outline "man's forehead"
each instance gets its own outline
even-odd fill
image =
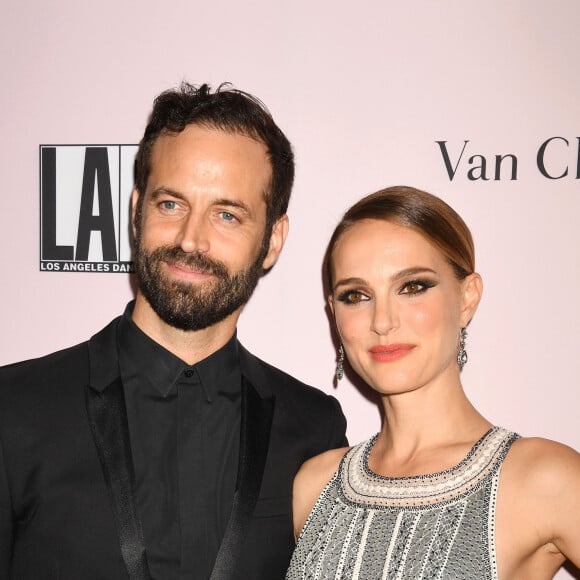
[[[155,142],[151,157],[150,171],[146,191],[160,188],[181,189],[189,184],[219,186],[239,195],[245,190],[260,191],[261,196],[266,203],[271,187],[273,169],[264,144],[251,137],[217,128],[194,124],[188,126],[181,132],[167,131]]]
[[[268,179],[271,180],[273,168],[266,146],[260,141],[244,134],[198,125],[188,125],[182,132],[166,132],[158,137],[153,145],[150,164],[151,171],[160,163],[176,163],[180,161],[184,162],[205,158],[219,160],[226,165],[251,166],[251,172],[259,171],[260,165],[268,174]]]

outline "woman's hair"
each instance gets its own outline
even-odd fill
[[[458,279],[461,280],[475,271],[475,253],[471,232],[461,217],[447,204],[439,198],[429,193],[408,186],[394,186],[376,192],[365,197],[348,209],[334,231],[327,248],[325,256],[325,265],[328,287],[332,292],[333,280],[331,260],[336,243],[347,230],[355,224],[363,220],[382,220],[408,227],[419,233],[442,252],[452,267]]]

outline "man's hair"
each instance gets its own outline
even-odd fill
[[[266,233],[270,231],[276,220],[286,213],[294,178],[294,158],[290,142],[276,124],[263,103],[251,94],[235,89],[228,83],[221,84],[213,93],[210,86],[204,84],[198,87],[184,81],[178,89],[171,89],[162,93],[155,99],[153,109],[138,150],[135,163],[135,186],[140,193],[136,214],[137,221],[140,221],[141,210],[151,168],[151,155],[154,144],[159,136],[164,134],[179,133],[190,125],[197,125],[230,133],[244,135],[264,144],[267,150],[272,170],[272,175],[268,190],[264,193],[267,207],[266,216]]]

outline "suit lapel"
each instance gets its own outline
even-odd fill
[[[145,550],[141,522],[137,513],[135,495],[134,497],[135,482],[123,388],[119,377],[103,390],[95,389],[90,386],[85,387],[85,401],[89,422],[108,489],[116,522],[122,555],[130,580],[150,580]]]
[[[135,493],[135,481],[123,387],[119,374],[117,348],[117,319],[91,339],[89,346],[91,384],[85,389],[85,399],[88,418],[108,489],[117,526],[122,555],[130,580],[150,580],[141,522],[137,512]],[[210,580],[235,580],[243,544],[259,495],[268,451],[275,399],[272,395],[267,379],[254,357],[239,344],[242,375],[242,410],[239,463],[236,487],[231,514]]]
[[[240,452],[237,481],[232,510],[222,543],[212,573],[211,580],[230,580],[236,578],[237,567],[247,529],[250,523],[258,497],[262,481],[269,443],[275,401],[274,397],[261,398],[252,384],[243,375],[242,380],[242,414],[240,440]]]

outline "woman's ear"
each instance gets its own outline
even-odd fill
[[[466,327],[474,316],[483,293],[483,282],[481,276],[476,273],[472,273],[465,278],[462,282],[462,295],[461,318],[461,326]]]
[[[327,297],[327,302],[330,310],[334,318],[335,313],[334,310],[334,299],[332,294],[329,294]]]

